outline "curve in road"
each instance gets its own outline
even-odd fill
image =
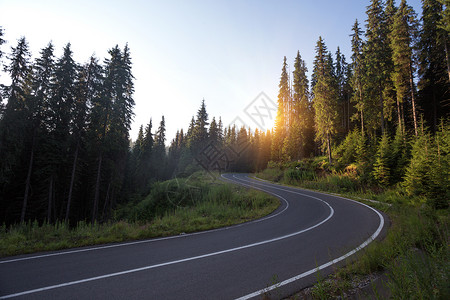
[[[113,298],[118,299],[133,298],[156,299],[248,299],[269,293],[276,298],[290,295],[297,290],[314,282],[316,272],[321,271],[323,275],[330,272],[332,266],[343,262],[380,235],[385,224],[384,217],[375,209],[355,201],[336,196],[277,185],[252,179],[244,174],[224,174],[223,179],[234,183],[264,191],[277,197],[282,201],[280,207],[272,214],[264,218],[234,226],[209,231],[164,238],[17,257],[0,260],[0,299],[30,297],[38,299],[59,298]]]

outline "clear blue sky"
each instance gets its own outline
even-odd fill
[[[75,60],[84,64],[93,53],[102,60],[107,56],[107,50],[118,44],[122,48],[127,42],[131,51],[135,81],[135,116],[132,126],[131,138],[135,140],[140,124],[145,125],[152,117],[155,130],[163,114],[166,119],[168,143],[174,137],[176,130],[182,128],[186,130],[192,116],[196,113],[204,97],[210,118],[222,116],[223,124],[227,125],[238,116],[253,129],[257,126],[244,114],[244,110],[262,91],[276,103],[283,56],[287,56],[288,62],[291,67],[298,49],[311,71],[316,41],[319,36],[323,37],[328,48],[334,53],[339,45],[349,62],[351,27],[357,17],[364,29],[366,17],[365,13],[369,0],[336,0],[260,1],[253,0],[209,1],[178,0],[142,1],[102,1],[0,0],[0,25],[5,31],[7,43],[2,49],[7,54],[21,36],[27,37],[34,59],[50,40],[54,43],[58,58],[62,53],[62,49],[67,42],[71,42]],[[420,17],[421,11],[420,0],[408,0]],[[5,77],[3,73],[1,79],[4,83]]]

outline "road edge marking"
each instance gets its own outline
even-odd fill
[[[379,212],[375,209],[363,203],[350,199],[340,196],[330,195],[345,200],[353,202],[366,207],[370,209],[375,212],[378,216],[380,220],[379,226],[375,232],[365,241],[360,245],[351,251],[339,257],[312,269],[273,285],[238,298],[235,300],[246,300],[254,297],[259,296],[270,291],[298,280],[302,278],[312,274],[318,271],[333,265],[349,257],[367,246],[374,240],[378,237],[382,230],[384,226],[385,222],[384,216]],[[328,193],[324,195],[329,195]]]

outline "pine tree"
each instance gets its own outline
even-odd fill
[[[338,98],[340,126],[339,131],[343,134],[347,134],[349,130],[350,114],[350,106],[349,71],[349,67],[344,54],[342,54],[338,46],[336,53],[335,52],[336,62],[335,64],[336,74],[335,73],[337,85],[339,98]]]
[[[390,80],[391,53],[387,36],[388,32],[386,17],[384,10],[383,5],[381,0],[371,0],[371,4],[367,8],[367,14],[366,35],[367,41],[365,45],[364,55],[367,68],[366,74],[369,97],[373,102],[369,111],[369,107],[365,108],[368,113],[365,115],[369,117],[379,118],[379,123],[381,132],[385,132],[385,116],[389,113],[392,100],[386,97],[390,94],[385,89],[389,87],[388,81]],[[374,130],[376,129],[376,119],[372,120],[366,118],[366,124]]]
[[[17,46],[11,48],[11,55],[9,56],[10,64],[5,67],[5,71],[10,74],[11,80],[11,85],[5,88],[5,95],[8,99],[2,119],[0,121],[0,155],[2,158],[0,161],[0,179],[5,185],[8,183],[14,183],[13,173],[16,173],[21,162],[22,157],[22,153],[25,149],[26,140],[23,133],[27,132],[29,111],[29,106],[31,98],[31,92],[30,85],[31,73],[29,45],[23,36],[18,42]],[[29,167],[26,177],[25,193],[23,199],[20,221],[24,223],[28,202],[28,196],[30,187],[31,167]],[[33,164],[33,156],[31,153],[29,166]],[[22,182],[22,178],[18,179]]]
[[[352,61],[351,66],[352,72],[352,76],[350,81],[351,87],[353,91],[352,102],[356,103],[355,107],[359,113],[351,118],[355,119],[359,118],[361,125],[360,124],[362,136],[364,134],[365,129],[364,122],[364,117],[367,105],[365,95],[363,95],[365,87],[365,64],[363,54],[364,43],[361,38],[362,34],[362,31],[359,26],[358,20],[356,20],[352,28],[353,33],[351,35],[352,55],[351,57]]]
[[[48,178],[46,177],[47,163],[47,151],[41,151],[46,148],[47,141],[50,137],[47,133],[49,129],[46,125],[46,121],[50,110],[53,82],[55,67],[55,59],[53,54],[54,48],[50,42],[46,48],[42,49],[40,53],[40,57],[36,59],[33,69],[32,84],[31,82],[32,93],[29,118],[30,118],[30,127],[27,131],[32,135],[27,139],[31,139],[28,172],[31,176],[34,168],[38,170],[35,175],[37,182],[41,181],[45,182]],[[39,195],[38,198],[44,198],[46,195]],[[27,183],[31,182],[31,178],[27,178]]]
[[[105,174],[105,179],[107,183],[106,195],[104,205],[104,211],[107,206],[112,207],[113,197],[109,195],[114,193],[120,190],[123,180],[123,172],[128,152],[129,142],[129,131],[133,115],[134,100],[133,97],[134,90],[133,77],[131,70],[131,60],[129,48],[125,46],[122,52],[117,45],[108,52],[111,57],[105,60],[105,77],[102,90],[103,94],[100,101],[98,102],[99,106],[95,114],[99,116],[101,121],[99,140],[100,144],[98,148],[97,155],[96,182],[94,192],[94,197],[91,222],[95,222],[98,217],[98,209],[100,198],[100,188],[102,173]],[[104,158],[106,163],[106,170],[102,171]]]
[[[193,145],[194,134],[195,122],[194,116],[192,116],[188,129],[187,133],[186,134],[186,139],[187,147],[190,149],[192,149]]]
[[[408,195],[425,195],[427,191],[427,187],[430,181],[429,174],[429,169],[431,164],[430,157],[431,153],[432,143],[431,135],[427,131],[416,136],[412,144],[411,152],[412,156],[409,164],[406,170],[405,179],[403,182],[405,188]]]
[[[406,136],[403,131],[401,126],[397,126],[395,137],[392,141],[391,146],[391,159],[390,163],[391,173],[391,184],[395,184],[401,181],[405,175],[405,171],[409,158],[409,151]]]
[[[165,128],[165,119],[163,115],[161,121],[155,136],[153,156],[153,164],[155,173],[155,177],[159,180],[166,179],[166,156],[165,143],[166,139],[165,134],[166,129]]]
[[[394,72],[392,73],[392,77],[395,87],[397,95],[397,102],[398,106],[406,100],[411,101],[414,129],[415,135],[418,135],[415,93],[414,74],[415,73],[414,66],[413,50],[415,37],[417,36],[418,26],[415,14],[412,8],[406,4],[406,0],[402,0],[399,8],[394,17],[394,21],[392,27],[392,31],[390,36],[392,52],[392,56],[394,64]],[[399,114],[398,118],[400,126],[402,124],[402,120]]]
[[[214,116],[213,118],[210,125],[209,130],[208,137],[209,135],[209,140],[215,144],[218,145],[220,144],[220,136],[218,124],[217,124]]]
[[[450,52],[449,54],[450,48],[450,41],[449,37],[450,31],[450,1],[448,0],[439,0],[442,5],[443,5],[443,9],[441,13],[441,19],[438,25],[438,26],[442,31],[439,32],[441,33],[438,37],[439,42],[443,45],[444,45],[446,60],[448,79],[450,83]]]
[[[208,120],[208,115],[206,111],[206,108],[205,101],[203,98],[202,103],[200,109],[198,110],[192,135],[192,144],[194,152],[195,153],[196,153],[201,150],[208,138],[208,131],[207,126],[209,125]]]
[[[63,196],[68,185],[67,181],[68,177],[64,170],[70,166],[69,154],[70,144],[70,136],[73,131],[76,110],[75,109],[75,101],[76,93],[75,84],[77,77],[77,71],[78,67],[73,58],[73,53],[69,42],[63,49],[63,54],[56,62],[51,88],[51,95],[49,99],[48,114],[46,125],[49,131],[49,135],[43,146],[46,150],[46,158],[49,162],[46,168],[47,180],[49,181],[48,190],[48,206],[47,221],[51,220],[51,210],[53,206],[58,211],[62,211],[62,201],[65,197]],[[54,215],[55,220],[60,216]]]
[[[293,101],[294,119],[292,131],[294,134],[294,138],[296,141],[292,153],[295,153],[292,158],[303,158],[308,157],[314,152],[314,117],[312,105],[309,99],[309,92],[308,79],[306,74],[308,71],[305,62],[301,57],[299,50],[295,59],[293,75]]]
[[[89,122],[90,108],[97,98],[101,97],[102,75],[102,70],[95,57],[91,56],[88,63],[79,68],[78,77],[75,83],[74,111],[72,115],[70,142],[71,152],[73,156],[72,168],[67,203],[65,221],[69,221],[76,176],[79,168],[80,152],[84,152],[86,148],[86,141]]]
[[[418,72],[419,78],[418,87],[419,91],[418,104],[423,110],[425,119],[432,127],[433,131],[436,131],[440,118],[448,116],[450,111],[447,101],[448,97],[445,96],[449,89],[449,84],[446,63],[446,54],[445,45],[440,40],[445,34],[444,30],[435,25],[441,23],[443,8],[441,4],[438,0],[424,0],[422,3],[422,23],[418,45],[419,51],[418,59],[419,65]]]
[[[391,171],[389,166],[390,160],[389,156],[391,151],[390,146],[390,141],[389,137],[386,133],[383,134],[379,143],[377,152],[375,158],[374,168],[372,173],[377,183],[386,188],[389,184],[391,175],[390,174]]]
[[[1,48],[2,44],[3,44],[6,42],[3,38],[4,33],[4,29],[0,26],[0,65],[3,65],[3,58],[4,54]],[[0,85],[0,119],[2,118],[3,112],[3,91],[3,85]]]
[[[284,140],[286,136],[287,132],[288,117],[289,111],[286,111],[286,107],[290,101],[290,95],[289,80],[288,76],[287,67],[286,57],[284,57],[282,71],[279,86],[278,102],[278,106],[277,115],[275,121],[275,131],[272,144],[271,151],[271,155],[273,160],[278,161],[282,159],[282,152]]]
[[[316,83],[313,90],[314,94],[315,123],[316,129],[316,139],[322,143],[327,152],[330,165],[332,162],[332,158],[331,147],[332,137],[337,131],[337,103],[338,93],[335,78],[333,74],[332,65],[329,60],[329,56],[323,39],[320,36],[316,46],[316,54],[314,67],[315,73]]]

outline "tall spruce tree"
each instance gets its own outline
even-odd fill
[[[166,179],[166,165],[167,161],[166,154],[165,143],[166,139],[165,134],[166,130],[165,123],[165,119],[163,115],[160,124],[156,132],[155,136],[153,156],[153,166],[155,174],[156,179],[161,180]]]
[[[58,212],[62,213],[64,195],[68,185],[68,178],[66,170],[70,165],[69,155],[70,143],[70,134],[73,129],[74,116],[76,112],[75,107],[75,102],[76,92],[75,85],[78,67],[73,58],[73,53],[69,42],[63,49],[63,55],[56,61],[54,75],[52,80],[51,93],[48,114],[47,124],[49,131],[49,136],[45,142],[46,156],[49,163],[46,169],[48,184],[48,195],[47,218],[49,222],[52,218],[52,210],[54,219],[62,217]]]
[[[370,129],[375,130],[378,124],[381,132],[384,132],[386,124],[385,119],[386,115],[390,110],[389,106],[392,101],[388,97],[389,93],[384,90],[389,87],[387,83],[390,79],[390,74],[391,56],[388,38],[387,39],[388,29],[383,4],[381,0],[371,0],[371,4],[367,8],[366,36],[367,40],[364,53],[365,61],[367,68],[367,86],[370,100],[373,101],[371,109],[365,116],[375,116],[379,121],[368,119],[366,117],[366,124],[371,127]]]
[[[353,33],[351,35],[352,55],[351,57],[352,61],[351,66],[352,72],[352,76],[350,81],[351,85],[353,91],[352,102],[356,103],[355,107],[358,111],[357,115],[352,116],[355,119],[360,119],[361,134],[364,135],[365,128],[364,123],[364,117],[367,105],[366,102],[366,98],[364,94],[366,76],[365,75],[365,64],[364,60],[363,51],[364,43],[362,39],[362,31],[359,25],[358,20],[356,20],[352,28]]]
[[[350,113],[350,102],[349,75],[349,67],[344,54],[342,54],[340,49],[338,46],[335,56],[336,60],[335,65],[336,73],[335,71],[336,81],[338,90],[339,122],[339,130],[343,136],[349,132]]]
[[[448,0],[439,0],[442,5],[443,5],[443,9],[441,13],[441,19],[438,25],[439,28],[443,30],[439,33],[441,33],[438,38],[439,38],[439,42],[444,45],[445,52],[446,58],[447,71],[449,82],[450,80],[450,40],[449,36],[450,32],[450,1]]]
[[[26,139],[24,135],[28,128],[29,114],[29,106],[31,98],[31,90],[30,85],[31,73],[30,58],[31,56],[27,40],[23,37],[19,39],[16,47],[11,47],[11,53],[8,57],[11,63],[5,67],[5,71],[11,76],[11,84],[5,88],[5,95],[8,99],[0,124],[0,155],[2,158],[0,161],[0,179],[3,183],[3,188],[9,189],[13,187],[7,183],[15,184],[16,180],[22,183],[24,179],[19,177],[20,166],[26,146]],[[31,174],[27,174],[25,181],[29,184],[26,184],[21,208],[20,221],[24,223],[28,203],[28,199],[30,187],[29,180]],[[16,206],[15,203],[11,203],[12,207]]]
[[[111,207],[114,199],[113,195],[120,191],[123,180],[123,172],[128,151],[129,139],[129,131],[133,115],[134,100],[133,97],[134,90],[133,77],[131,70],[131,60],[129,48],[125,46],[122,52],[117,45],[108,51],[110,57],[105,60],[105,77],[102,90],[103,94],[99,109],[102,122],[100,128],[100,145],[97,151],[97,163],[93,205],[91,221],[94,222],[98,219],[98,210],[100,199],[100,188],[102,176],[104,173],[107,190],[102,192],[105,194],[104,208]],[[106,160],[106,166],[103,166],[103,160]]]
[[[279,91],[277,103],[278,105],[277,115],[275,121],[275,131],[272,144],[271,151],[271,155],[273,160],[278,161],[282,159],[282,153],[284,140],[287,133],[288,115],[290,112],[286,110],[287,105],[290,101],[290,95],[289,78],[287,68],[286,55],[283,60],[283,64],[279,86]]]
[[[326,150],[330,164],[332,163],[332,154],[331,149],[332,137],[337,131],[337,104],[338,94],[337,87],[327,49],[322,37],[320,37],[316,45],[316,53],[314,65],[316,83],[313,90],[314,94],[315,123],[316,131],[316,139],[321,142]]]
[[[309,82],[306,74],[308,71],[305,61],[301,58],[299,50],[295,59],[293,75],[293,98],[294,120],[293,127],[297,128],[292,130],[297,138],[296,139],[295,148],[294,150],[297,154],[292,157],[298,159],[308,157],[314,152],[314,117],[312,105],[309,98]]]
[[[397,106],[405,102],[410,102],[412,107],[412,115],[415,135],[418,136],[416,99],[416,93],[414,75],[415,71],[413,51],[418,30],[418,25],[415,13],[411,7],[407,5],[405,0],[402,0],[398,10],[394,17],[394,21],[392,25],[392,29],[390,37],[392,52],[392,57],[394,65],[394,71],[392,74],[392,79],[395,86],[397,97]],[[399,125],[402,125],[402,119],[400,115],[398,117]],[[399,107],[397,112],[400,112]]]
[[[208,114],[206,110],[205,100],[203,99],[200,107],[197,113],[192,133],[192,149],[196,154],[201,150],[208,138],[208,130],[207,126],[209,125],[208,120]]]
[[[70,156],[73,156],[70,181],[66,208],[65,221],[69,222],[70,213],[76,180],[76,176],[79,171],[79,162],[80,152],[85,150],[88,127],[89,122],[90,108],[101,95],[102,80],[103,80],[101,67],[94,56],[91,56],[88,63],[79,68],[78,76],[75,85],[74,110],[70,133],[70,145],[71,151]]]
[[[449,116],[450,108],[447,94],[450,87],[447,73],[445,44],[441,42],[441,37],[445,35],[445,31],[440,27],[436,25],[442,22],[443,5],[437,0],[424,0],[422,3],[422,23],[418,45],[419,51],[418,59],[419,63],[418,73],[419,77],[418,86],[419,90],[418,105],[422,108],[425,119],[431,127],[433,131],[436,131],[440,118]]]
[[[4,65],[3,64],[3,58],[4,54],[1,48],[4,43],[6,42],[3,38],[4,34],[4,30],[0,25],[0,66]],[[3,112],[3,85],[0,84],[0,119],[2,118]]]
[[[38,170],[35,175],[37,181],[41,181],[45,182],[48,179],[46,175],[47,155],[47,151],[41,151],[46,148],[47,141],[50,137],[47,133],[49,129],[46,125],[46,121],[49,116],[48,114],[51,103],[53,83],[55,68],[55,59],[53,54],[54,48],[50,42],[40,53],[42,55],[36,59],[33,68],[33,76],[31,85],[32,89],[31,105],[30,122],[30,127],[27,131],[31,135],[29,139],[31,143],[29,147],[30,151],[29,156],[28,173],[31,177],[34,168]],[[37,202],[41,202],[45,195],[40,195],[34,198],[39,198],[42,200]],[[31,183],[31,178],[27,178],[26,185]]]

